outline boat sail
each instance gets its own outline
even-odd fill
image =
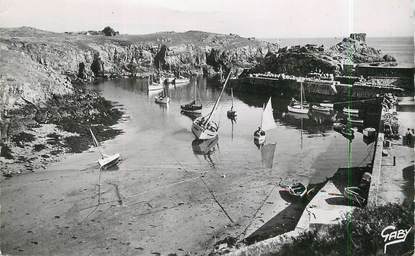
[[[194,91],[194,99],[190,103],[183,105],[181,105],[181,111],[187,113],[200,114],[202,109],[202,105],[201,103],[197,104],[197,86],[196,88],[197,82],[195,82]]]
[[[216,109],[222,95],[225,89],[227,83],[229,79],[231,72],[229,72],[229,73],[221,91],[221,92],[213,107],[211,111],[207,117],[199,117],[194,120],[192,124],[192,128],[191,129],[196,138],[203,140],[214,138],[218,133],[218,129],[219,127],[217,123],[211,120],[213,114]]]
[[[300,81],[301,86],[300,89],[300,102],[297,101],[293,99],[290,104],[290,105],[287,106],[289,112],[301,114],[308,114],[309,110],[309,104],[303,102],[303,81]]]
[[[234,101],[233,92],[233,88],[231,88],[231,92],[232,104],[231,109],[227,111],[227,117],[231,119],[235,119],[236,115],[236,110],[234,110]]]
[[[254,133],[254,141],[258,143],[259,144],[263,144],[265,141],[266,131],[276,128],[275,119],[274,121],[273,112],[271,98],[272,97],[270,97],[263,111],[261,120],[261,124],[258,128]]]
[[[100,147],[101,147],[94,134],[90,128],[89,130],[93,139],[94,144],[98,149],[101,155],[101,159],[98,160],[98,163],[101,169],[104,169],[117,164],[119,162],[120,158],[120,154],[107,155],[101,151]]]

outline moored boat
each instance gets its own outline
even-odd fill
[[[325,112],[329,112],[333,111],[333,108],[332,107],[324,106],[320,103],[321,104],[316,105],[312,105],[311,108],[314,111]]]
[[[208,116],[204,117],[199,117],[197,118],[193,121],[191,129],[196,138],[203,140],[214,138],[218,133],[218,131],[219,127],[217,123],[211,120],[212,117],[215,111],[223,93],[230,76],[231,72],[229,72],[228,76],[222,89],[221,92],[212,109]]]
[[[231,89],[232,105],[230,110],[227,111],[227,117],[230,119],[235,119],[236,115],[236,110],[234,108],[234,103],[233,92],[233,88],[231,88]]]
[[[257,144],[262,144],[265,142],[266,136],[266,131],[273,129],[276,127],[275,121],[273,115],[273,111],[272,107],[271,96],[263,109],[261,120],[261,123],[257,130],[254,133],[254,142]]]
[[[291,102],[287,107],[288,111],[293,113],[304,114],[308,114],[309,110],[309,104],[304,102],[303,99],[303,84],[301,81],[300,94],[300,102],[299,102],[293,98]]]
[[[181,111],[187,113],[198,113],[200,114],[202,110],[202,105],[201,103],[197,103],[197,91],[196,84],[195,82],[194,93],[194,99],[190,103],[183,105],[181,105]]]

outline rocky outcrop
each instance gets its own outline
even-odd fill
[[[123,35],[113,36],[55,33],[25,27],[16,29],[0,29],[0,49],[6,54],[1,56],[11,55],[12,59],[2,58],[0,72],[2,82],[8,85],[9,90],[2,90],[2,94],[10,100],[2,100],[1,105],[8,108],[13,107],[16,101],[21,101],[21,96],[34,103],[43,102],[51,91],[71,92],[71,87],[68,79],[92,79],[96,77],[121,77],[134,76],[140,73],[151,73],[163,70],[186,74],[199,73],[203,70],[210,74],[233,67],[250,68],[259,63],[269,49],[277,50],[278,46],[264,42],[240,37],[236,35],[224,35],[193,31],[182,33],[166,32],[140,36],[129,36]],[[31,69],[37,70],[34,74]],[[18,64],[24,62],[24,65]]]
[[[396,62],[395,58],[389,55],[382,55],[380,50],[370,47],[366,43],[366,34],[360,33],[358,34],[351,34],[349,38],[345,38],[340,42],[327,50],[323,45],[320,46],[308,44],[304,46],[299,45],[295,46],[282,48],[275,52],[269,52],[261,62],[261,63],[245,74],[250,73],[260,73],[269,71],[276,73],[284,73],[292,75],[305,75],[310,72],[320,71],[326,73],[344,73],[343,66],[345,64],[371,63],[378,62]]]

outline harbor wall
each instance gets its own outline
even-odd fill
[[[350,99],[363,99],[372,98],[385,93],[401,93],[403,89],[392,87],[389,88],[377,86],[367,86],[344,84],[339,84],[335,85],[336,91],[332,88],[332,81],[303,81],[303,87],[306,95],[310,95],[325,96],[341,100]],[[295,94],[299,93],[301,86],[300,82],[294,79],[284,79],[260,77],[248,77],[244,78],[230,80],[230,84],[234,91],[249,92],[268,94],[290,93]]]
[[[381,183],[381,176],[382,160],[382,156],[384,137],[384,133],[379,132],[376,144],[373,161],[372,168],[372,175],[370,187],[367,200],[367,205],[370,206],[376,206],[377,204],[377,199],[378,189]]]

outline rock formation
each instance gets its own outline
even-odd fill
[[[15,29],[0,29],[0,46],[1,56],[11,56],[0,59],[0,81],[6,85],[2,91],[5,96],[1,103],[8,108],[13,107],[16,101],[22,103],[21,96],[32,102],[43,102],[52,93],[66,93],[71,91],[70,79],[98,77],[123,77],[134,76],[140,73],[154,73],[158,69],[185,74],[199,73],[204,69],[206,74],[214,74],[221,69],[227,70],[231,67],[250,68],[259,63],[269,49],[277,50],[278,46],[264,42],[240,37],[236,35],[226,35],[209,33],[197,31],[191,31],[183,33],[165,32],[139,36],[109,36],[72,33],[55,33],[24,27]],[[106,29],[112,34],[112,29]]]
[[[349,38],[345,38],[340,42],[327,50],[322,46],[308,44],[304,46],[299,45],[290,47],[285,47],[280,49],[276,52],[270,52],[262,59],[261,63],[245,74],[252,73],[265,72],[284,73],[294,75],[305,75],[310,72],[319,71],[326,73],[342,73],[343,64],[371,63],[376,62],[396,62],[395,58],[389,55],[382,55],[380,50],[370,47],[366,43],[366,34],[361,33],[357,34],[351,34]]]

